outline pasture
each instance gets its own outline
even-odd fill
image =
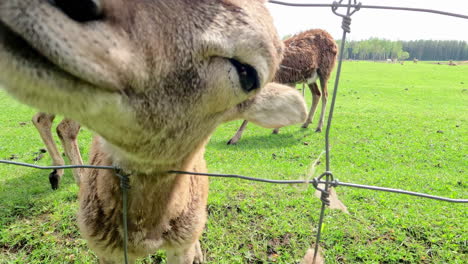
[[[450,66],[420,62],[415,64],[406,61],[405,65],[356,61],[344,63],[331,136],[331,168],[336,178],[340,181],[396,188],[455,198],[468,198],[468,65]],[[401,195],[338,187],[337,192],[350,214],[327,210],[321,243],[327,263],[468,263],[468,204],[453,204]],[[209,263],[299,263],[306,250],[314,240],[321,202],[313,196],[314,189],[305,185],[279,186],[228,179],[211,179],[208,209],[208,223],[202,238],[202,246]],[[51,191],[47,177],[49,172],[7,165],[0,165],[0,263],[96,263],[96,258],[80,237],[76,222],[78,188],[75,184],[70,171],[66,172],[59,190]],[[207,148],[206,158],[210,172],[228,173],[276,179],[301,179],[308,173],[310,164],[324,151],[324,133],[314,133],[317,117],[308,129],[302,129],[299,125],[283,128],[278,135],[271,135],[271,130],[249,125],[238,145],[231,146],[225,145],[242,121],[225,124],[218,128]],[[33,161],[43,147],[38,134],[30,121],[35,111],[15,101],[0,89],[0,158],[46,165],[52,164],[47,153],[37,162]],[[92,133],[84,127],[79,137],[81,151],[86,159]],[[164,253],[159,253],[139,263],[165,263]],[[314,178],[325,170],[323,156],[322,162],[316,169]],[[331,94],[334,78],[328,86]],[[310,106],[310,95],[306,95]]]

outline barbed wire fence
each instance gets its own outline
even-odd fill
[[[351,16],[363,8],[374,9],[394,10],[420,12],[430,13],[466,19],[468,19],[468,15],[459,14],[436,10],[420,8],[415,8],[388,6],[364,5],[356,0],[347,0],[348,3],[343,3],[345,0],[335,1],[331,4],[305,3],[295,3],[270,0],[269,3],[286,6],[297,7],[329,7],[334,14],[342,18],[342,26],[343,32],[334,87],[331,104],[328,117],[325,138],[326,170],[320,176],[310,180],[276,180],[259,178],[233,174],[200,173],[184,171],[169,171],[168,173],[200,176],[237,179],[258,182],[274,184],[312,184],[314,188],[320,192],[322,205],[321,207],[319,221],[317,225],[317,232],[314,251],[313,264],[315,263],[319,250],[319,246],[326,207],[329,204],[330,188],[339,186],[386,192],[390,192],[452,203],[468,203],[468,199],[456,199],[398,189],[375,186],[341,182],[336,179],[331,171],[330,152],[330,133],[338,90],[342,66],[344,50],[346,43],[346,38],[351,29]],[[4,160],[0,160],[0,164],[6,164],[27,167],[44,170],[69,169],[97,169],[114,170],[116,175],[120,180],[122,193],[123,205],[122,221],[124,229],[123,235],[124,263],[128,264],[128,252],[127,248],[128,240],[127,214],[128,210],[128,191],[131,187],[129,183],[129,177],[132,175],[124,174],[120,168],[112,166],[74,165],[52,166],[41,166],[33,164]],[[341,7],[346,8],[346,13],[342,14],[337,11]],[[325,186],[323,188],[319,187],[321,183]]]

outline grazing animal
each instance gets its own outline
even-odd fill
[[[237,119],[245,119],[266,127],[279,127],[302,122],[306,119],[306,105],[299,92],[278,84],[267,84],[272,80],[282,58],[283,44],[279,39],[263,0],[182,0],[160,1],[126,0],[1,0],[0,5],[0,84],[17,99],[42,111],[64,115],[95,131],[89,159],[91,165],[116,166],[130,176],[130,189],[128,195],[128,247],[130,263],[159,249],[166,249],[168,263],[175,264],[201,263],[203,259],[199,239],[206,221],[206,206],[208,191],[208,178],[191,175],[179,175],[168,172],[174,170],[205,172],[204,150],[211,134],[219,124]],[[82,235],[99,258],[100,263],[123,263],[122,201],[119,180],[114,171],[91,169],[82,172],[79,182],[79,203],[78,224]]]
[[[307,83],[312,95],[312,104],[307,119],[301,127],[306,128],[311,123],[317,109],[320,98],[322,99],[322,105],[320,118],[316,131],[321,133],[325,117],[326,106],[328,97],[327,84],[335,64],[338,52],[338,48],[336,43],[330,34],[323,30],[319,29],[312,29],[296,35],[284,41],[285,47],[285,54],[278,71],[275,76],[274,81],[294,87],[299,83]],[[229,140],[227,144],[236,144],[240,139],[248,121],[244,121],[234,136]],[[279,128],[275,128],[273,132],[275,134],[279,132]],[[320,89],[318,88],[317,79],[320,79]]]
[[[65,118],[58,125],[56,129],[57,133],[64,148],[65,154],[73,165],[82,165],[83,163],[78,146],[77,138],[80,128],[80,124],[72,120]],[[52,135],[51,128],[56,115],[39,112],[34,115],[32,121],[39,133],[41,138],[52,158],[54,166],[60,166],[65,164],[64,160],[59,152]],[[55,169],[49,175],[49,179],[52,189],[58,189],[61,178],[64,173],[63,169]],[[76,183],[79,184],[81,169],[73,169],[73,173]]]

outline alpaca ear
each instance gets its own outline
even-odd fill
[[[304,122],[307,116],[307,109],[305,101],[302,95],[294,88],[275,83],[269,83],[252,99],[244,103],[239,113],[239,119],[244,119],[266,128],[277,128]]]

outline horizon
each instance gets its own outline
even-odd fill
[[[398,41],[437,40],[468,41],[468,19],[459,18],[427,13],[403,11],[366,9],[361,9],[352,16],[351,33],[346,36],[349,41],[366,40],[370,38],[375,38]],[[331,8],[303,7],[289,7],[268,3],[267,5],[272,15],[280,37],[291,35],[313,28],[320,28],[329,32],[336,40],[340,40],[342,35],[341,18],[332,13]],[[361,0],[361,4],[373,5],[407,7],[432,9],[460,14],[468,15],[468,1],[460,0],[447,0],[443,1],[433,0]],[[291,3],[331,3],[331,0],[282,0]],[[343,12],[342,8],[337,12]]]

